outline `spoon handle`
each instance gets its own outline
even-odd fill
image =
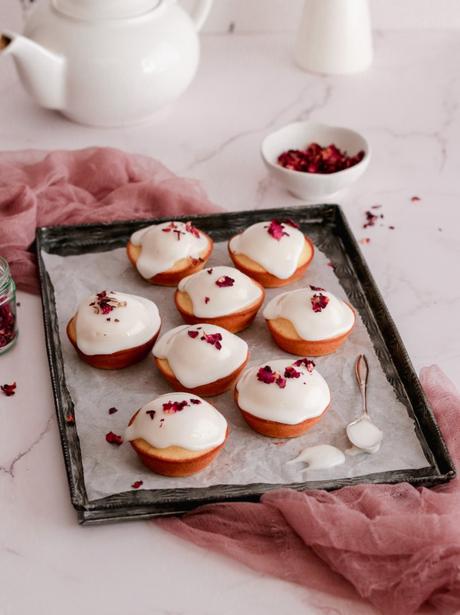
[[[356,360],[355,369],[355,373],[357,382],[361,392],[363,407],[363,414],[368,416],[367,403],[367,385],[368,381],[369,369],[368,363],[365,354],[360,354]]]

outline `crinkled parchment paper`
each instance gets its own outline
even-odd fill
[[[332,403],[329,411],[318,424],[303,436],[292,440],[278,441],[258,435],[246,425],[234,403],[232,393],[227,393],[210,400],[226,417],[230,425],[230,436],[224,449],[212,464],[201,473],[188,478],[171,478],[158,476],[145,469],[128,443],[118,447],[107,443],[104,436],[109,430],[122,435],[133,412],[157,396],[172,390],[162,378],[149,357],[141,363],[123,370],[105,371],[92,368],[79,360],[65,333],[66,325],[84,296],[105,289],[119,290],[144,296],[157,302],[162,319],[162,332],[183,323],[175,308],[173,300],[174,289],[152,286],[142,281],[128,261],[123,248],[107,252],[64,257],[44,253],[43,257],[55,291],[67,385],[75,405],[76,423],[80,439],[87,492],[90,500],[129,490],[133,481],[142,480],[146,489],[201,487],[220,484],[276,483],[283,484],[308,480],[328,480],[394,470],[423,468],[429,466],[414,430],[414,423],[403,404],[398,401],[380,366],[366,329],[359,316],[351,337],[336,354],[315,359],[317,368],[327,381],[332,392]],[[356,356],[364,351],[369,359],[370,372],[368,405],[372,418],[385,434],[381,450],[373,455],[347,456],[346,464],[329,469],[302,472],[303,464],[285,465],[305,447],[326,442],[344,450],[349,446],[344,426],[359,415],[361,406],[359,392],[355,382],[353,369]],[[265,325],[261,310],[251,327],[240,334],[249,344],[252,364],[288,356],[273,343]],[[287,287],[292,290],[310,283],[324,287],[340,297],[346,297],[324,254],[317,250],[312,264],[301,282]],[[209,265],[230,264],[224,242],[216,245]],[[266,301],[278,293],[286,289],[268,289]],[[109,417],[108,408],[116,406],[120,410]]]

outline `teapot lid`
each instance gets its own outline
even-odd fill
[[[152,10],[162,3],[162,0],[52,0],[53,7],[58,11],[73,18],[88,20],[115,19],[121,19],[139,16]]]

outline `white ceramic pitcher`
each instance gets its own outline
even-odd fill
[[[6,31],[0,37],[0,55],[12,55],[25,88],[42,107],[58,110],[71,119],[86,124],[101,126],[123,125],[140,121],[152,115],[156,110],[177,98],[187,87],[195,75],[199,58],[199,43],[197,33],[204,22],[212,4],[212,0],[198,0],[194,16],[190,16],[173,0],[52,0],[42,3],[28,15],[24,36]]]
[[[325,74],[344,74],[358,72],[366,69],[370,66],[373,57],[371,24],[368,4],[368,0],[305,0],[303,13],[297,36],[294,53],[295,59],[299,66],[305,70]]]

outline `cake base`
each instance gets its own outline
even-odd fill
[[[260,298],[255,302],[249,306],[231,314],[211,318],[209,317],[198,317],[193,314],[193,306],[190,297],[186,292],[177,290],[174,298],[176,306],[184,321],[188,324],[195,324],[206,323],[216,325],[224,328],[233,333],[240,332],[249,326],[255,317],[263,302],[265,297],[265,293],[261,285],[255,282],[261,289],[262,293]]]
[[[311,241],[305,236],[305,246],[298,266],[294,273],[289,278],[283,279],[277,277],[267,271],[259,264],[247,256],[242,254],[232,252],[230,248],[230,242],[228,245],[228,250],[230,257],[236,268],[261,284],[264,288],[276,288],[285,286],[301,278],[305,273],[312,261],[314,256],[314,247]]]
[[[240,374],[247,365],[249,358],[249,352],[245,360],[242,365],[227,376],[210,383],[191,388],[185,387],[176,377],[173,372],[167,359],[154,358],[155,363],[162,375],[168,382],[174,390],[181,392],[186,392],[203,397],[212,397],[223,393],[231,388]]]
[[[200,255],[198,259],[189,257],[178,260],[171,268],[163,272],[157,274],[148,279],[141,277],[146,281],[153,285],[170,286],[177,286],[180,280],[203,269],[213,249],[213,241],[207,234],[200,232],[205,236],[208,241],[208,246]],[[136,264],[141,252],[141,246],[135,245],[129,241],[126,248],[128,258],[139,274]]]
[[[155,342],[159,334],[160,327],[152,338],[145,343],[139,346],[123,350],[110,354],[87,355],[78,348],[76,332],[76,317],[74,316],[69,322],[66,329],[67,336],[81,359],[88,364],[99,369],[112,370],[125,368],[142,360],[147,356],[152,349]]]

